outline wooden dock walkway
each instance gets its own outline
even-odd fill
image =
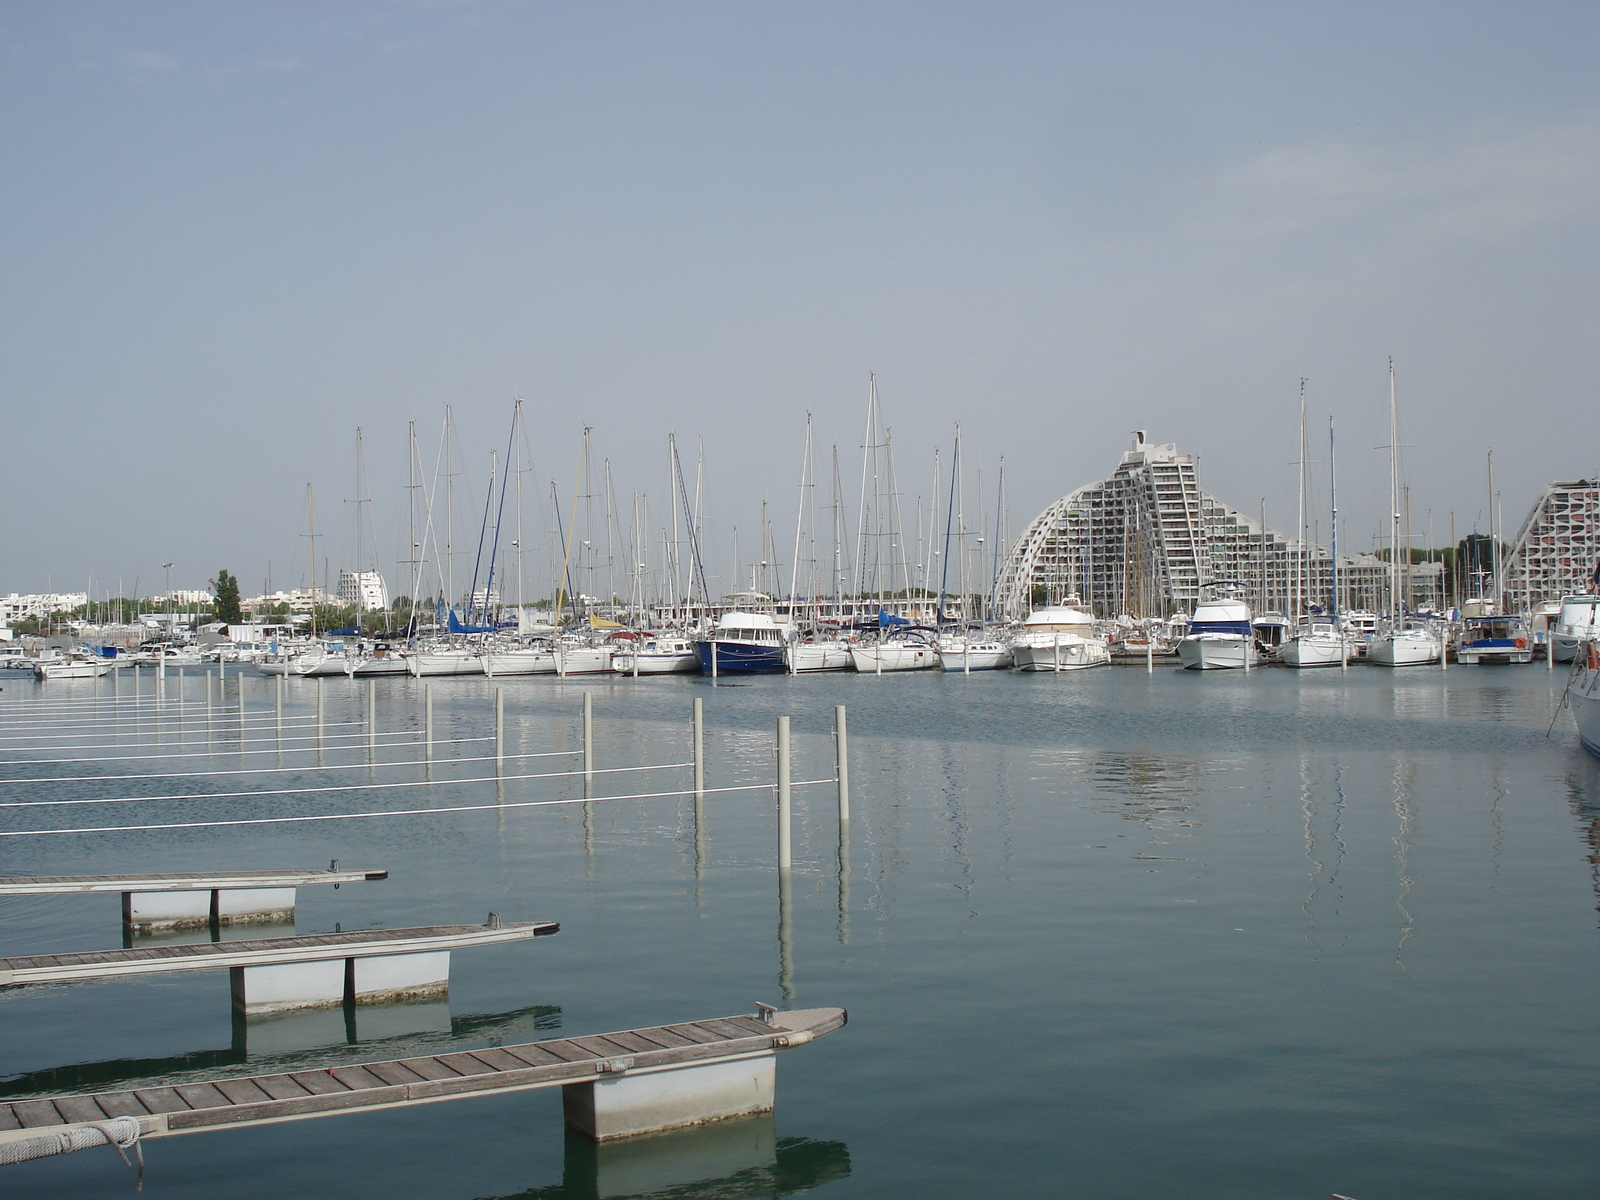
[[[0,986],[74,981],[95,978],[225,968],[247,968],[447,951],[554,934],[561,927],[555,922],[494,923],[482,925],[449,925],[173,945],[98,951],[0,958]]]
[[[324,869],[295,869],[90,875],[78,876],[0,876],[0,897],[98,893],[152,893],[161,892],[291,888],[304,885],[337,884],[387,879],[387,870]]]
[[[135,1118],[145,1138],[264,1124],[342,1113],[367,1112],[463,1097],[559,1086],[604,1085],[608,1082],[772,1057],[775,1052],[803,1044],[843,1026],[848,1018],[842,1008],[820,1008],[725,1017],[679,1024],[388,1061],[140,1089],[0,1102],[0,1142],[15,1141],[119,1117]],[[699,1117],[676,1122],[685,1125],[735,1114],[709,1110]]]

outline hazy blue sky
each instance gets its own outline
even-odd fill
[[[271,559],[279,586],[305,576],[304,487],[313,482],[334,565],[349,554],[353,427],[363,425],[384,559],[400,557],[406,420],[418,420],[430,465],[443,403],[455,405],[467,469],[482,476],[517,395],[527,400],[537,479],[570,495],[580,430],[589,424],[625,508],[637,488],[666,520],[665,433],[704,439],[713,551],[723,555],[733,522],[751,539],[765,497],[788,538],[806,412],[823,446],[839,444],[853,505],[868,373],[876,371],[908,498],[931,491],[931,453],[959,420],[989,489],[1005,455],[1014,531],[1056,495],[1110,472],[1135,427],[1200,455],[1203,487],[1277,525],[1292,524],[1298,378],[1307,375],[1320,452],[1327,413],[1338,419],[1348,542],[1365,549],[1382,512],[1387,356],[1396,358],[1415,525],[1464,533],[1485,510],[1484,450],[1494,447],[1507,524],[1516,526],[1543,480],[1597,474],[1596,227],[1600,211],[1600,9],[1592,4],[12,3],[0,8],[0,383],[5,403],[3,591],[162,584],[162,561],[189,587],[227,565],[254,591]]]

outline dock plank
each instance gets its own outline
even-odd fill
[[[317,1070],[218,1079],[149,1089],[0,1102],[0,1133],[9,1138],[29,1129],[70,1124],[97,1110],[108,1116],[141,1116],[146,1137],[220,1127],[239,1126],[341,1112],[364,1111],[476,1093],[548,1087],[598,1078],[602,1064],[620,1056],[609,1051],[626,1048],[634,1060],[632,1069],[682,1066],[780,1050],[783,1036],[804,1028],[815,1036],[840,1028],[847,1020],[843,1009],[813,1009],[780,1016],[772,1026],[748,1017],[718,1018],[669,1027],[689,1032],[672,1036],[663,1027],[558,1039],[408,1059],[344,1065]],[[720,1038],[710,1031],[719,1028],[739,1035]]]

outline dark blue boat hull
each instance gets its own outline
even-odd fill
[[[712,674],[712,646],[716,647],[716,662],[717,674],[732,673],[783,673],[787,670],[783,647],[734,641],[718,642],[699,642],[696,647],[703,673]]]

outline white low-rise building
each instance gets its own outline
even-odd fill
[[[342,603],[355,606],[361,611],[388,609],[388,594],[383,576],[377,571],[358,571],[340,570],[337,595]]]
[[[88,601],[87,593],[68,593],[28,594],[22,595],[14,592],[0,599],[0,623],[7,624],[23,620],[48,616],[86,606]]]

